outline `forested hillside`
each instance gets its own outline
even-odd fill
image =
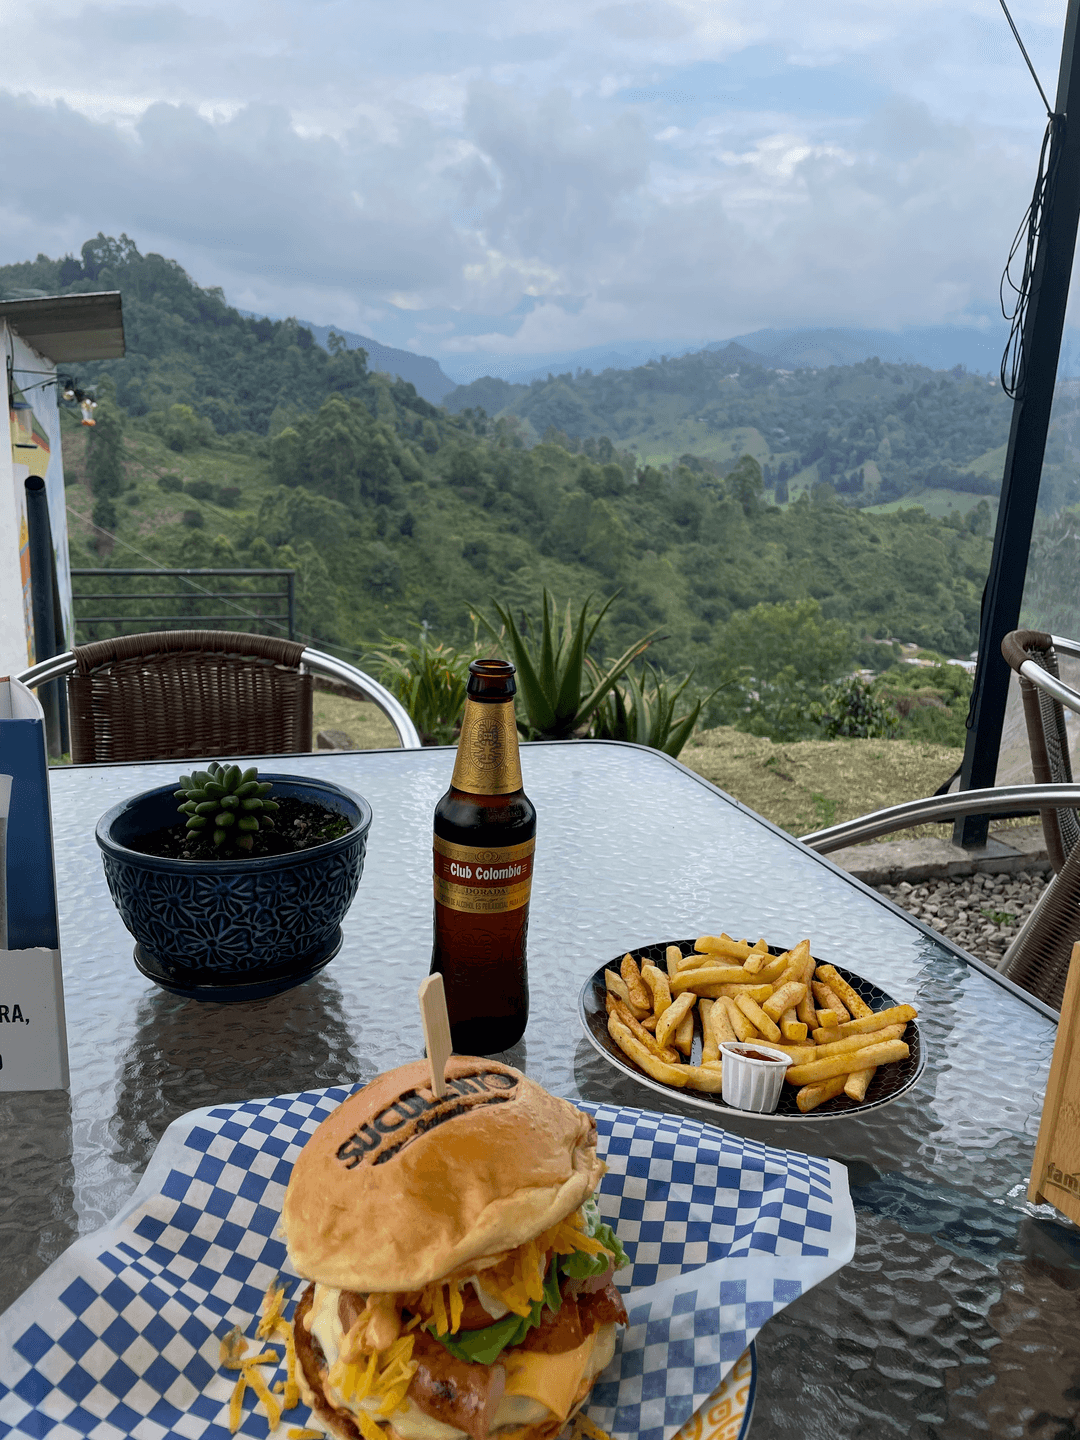
[[[101,237],[84,248],[82,260],[39,260],[0,271],[0,286],[25,289],[122,289],[130,358],[80,370],[80,379],[98,378],[98,425],[89,437],[70,419],[65,449],[74,564],[133,565],[145,557],[168,566],[279,565],[298,570],[301,630],[327,647],[362,655],[387,634],[411,633],[424,620],[438,639],[462,640],[471,632],[470,611],[499,599],[517,612],[537,609],[544,585],[561,599],[619,593],[603,632],[602,648],[614,654],[648,628],[659,632],[650,656],[672,674],[695,668],[700,679],[723,676],[723,657],[738,640],[736,620],[756,606],[803,604],[797,613],[804,651],[824,637],[829,655],[883,661],[894,653],[872,641],[897,636],[948,654],[967,654],[976,644],[979,599],[989,555],[987,505],[942,522],[915,508],[896,514],[859,510],[824,483],[779,507],[752,456],[722,465],[690,449],[665,466],[650,465],[607,434],[528,445],[518,418],[490,418],[475,407],[453,414],[419,399],[412,386],[367,371],[361,351],[331,356],[307,341],[302,326],[245,320],[215,292],[201,290],[172,262]],[[946,448],[948,405],[961,393],[992,398],[986,382],[935,377],[930,395],[853,366],[833,392],[870,407],[883,392],[933,418]],[[776,377],[755,368],[719,391],[728,416],[760,419],[767,403],[780,416]],[[808,455],[830,419],[814,424],[812,387],[785,413],[792,454]],[[994,408],[976,411],[949,462],[961,465],[998,421]],[[604,381],[631,394],[638,374]]]
[[[114,380],[121,405],[135,417],[179,403],[189,405],[220,434],[250,431],[265,436],[275,412],[316,409],[327,394],[360,395],[368,372],[363,350],[330,354],[315,344],[312,334],[292,320],[277,322],[246,317],[226,303],[220,290],[198,288],[176,262],[154,254],[142,256],[129,238],[100,237],[83,245],[81,257],[53,260],[40,254],[35,261],[0,267],[0,297],[21,298],[34,295],[121,290],[127,352],[124,359],[80,365],[79,378],[91,384],[105,374]]]
[[[726,465],[747,451],[762,463],[766,482],[781,502],[825,482],[848,503],[865,508],[931,492],[948,492],[959,510],[970,507],[973,496],[995,496],[999,489],[1012,405],[996,381],[961,370],[935,372],[921,366],[867,362],[818,370],[770,370],[742,347],[728,346],[625,370],[553,376],[523,386],[488,377],[451,392],[444,403],[453,411],[479,406],[490,414],[518,420],[528,441],[561,433],[573,439],[606,435],[644,459],[663,463],[688,450]],[[1074,385],[1059,392],[1039,503],[1048,511],[1080,500],[1077,466],[1080,454]]]

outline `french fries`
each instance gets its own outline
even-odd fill
[[[835,1035],[830,1031],[814,1030],[814,1038],[820,1043],[828,1040],[845,1038],[854,1034],[870,1033],[897,1023],[905,1023],[916,1018],[916,1011],[909,1005],[899,1005],[837,1026]]]
[[[835,1013],[838,1023],[850,1020],[852,1016],[843,1003],[831,988],[823,982],[813,981],[812,986],[813,996],[818,1006],[823,1010]]]
[[[780,1029],[765,1011],[756,1002],[745,995],[740,994],[735,999],[735,1003],[746,1017],[755,1027],[761,1036],[769,1040],[778,1040],[782,1038]]]
[[[851,1073],[852,1057],[847,1053],[788,1067],[785,1077],[787,1083],[796,1086],[806,1085],[838,1075]],[[894,1040],[866,1047],[857,1056],[863,1069],[907,1058],[910,1049],[904,1041]]]
[[[660,1059],[676,1065],[679,1060],[678,1052],[673,1048],[660,1043],[633,1015],[630,1008],[614,997],[608,996],[606,1002],[609,1015],[615,1014],[625,1027],[652,1053]]]
[[[707,998],[703,998],[698,1001],[698,1012],[701,1018],[702,1042],[702,1051],[701,1060],[703,1065],[719,1059],[719,1044],[715,1031],[710,1022],[711,1011],[716,1002]]]
[[[726,1041],[759,1042],[784,1051],[790,1059],[785,1081],[795,1089],[797,1110],[804,1115],[840,1096],[856,1104],[864,1103],[878,1069],[906,1058],[911,1052],[902,1036],[917,1012],[911,1005],[896,1005],[876,1013],[832,965],[815,962],[807,939],[780,955],[771,955],[763,939],[753,943],[722,934],[699,936],[688,955],[675,945],[665,947],[664,966],[626,953],[617,969],[605,969],[607,1029],[618,1047],[650,1077],[674,1088],[721,1094],[722,1070],[719,1046]]]
[[[650,992],[642,981],[639,969],[632,956],[628,952],[624,957],[620,967],[621,976],[626,984],[629,994],[631,1004],[649,1013],[652,1004]]]
[[[796,1103],[801,1113],[807,1113],[844,1091],[847,1077],[840,1075],[827,1080],[804,1086],[797,1092]]]
[[[653,1012],[658,1020],[672,1003],[672,999],[668,975],[657,967],[647,963],[642,965],[641,970],[642,977],[651,992]]]
[[[847,1009],[853,1018],[866,1018],[873,1013],[866,1003],[848,983],[842,979],[832,965],[824,965],[818,968],[818,978],[822,980]]]
[[[794,1008],[805,994],[805,985],[795,981],[791,981],[777,987],[774,991],[770,999],[765,1002],[762,1008],[765,1014],[775,1022],[780,1020],[784,1011]]]
[[[656,1036],[657,1043],[665,1045],[670,1037],[674,1035],[680,1023],[697,1002],[697,996],[691,991],[684,991],[666,1007],[657,1021]]]

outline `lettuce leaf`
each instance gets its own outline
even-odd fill
[[[458,1332],[454,1334],[439,1334],[431,1323],[427,1327],[439,1342],[455,1357],[471,1363],[493,1364],[504,1349],[521,1343],[530,1328],[539,1324],[543,1301],[532,1302],[532,1310],[529,1317],[522,1317],[512,1313],[479,1330]]]
[[[493,1364],[504,1349],[521,1344],[530,1329],[540,1326],[544,1309],[557,1314],[562,1304],[560,1277],[582,1279],[602,1274],[608,1267],[608,1256],[596,1256],[577,1250],[570,1255],[554,1257],[545,1277],[542,1299],[532,1302],[529,1316],[509,1314],[482,1329],[448,1334],[438,1334],[433,1321],[426,1327],[455,1358],[472,1363]],[[615,1268],[621,1268],[630,1262],[612,1229],[601,1221],[593,1205],[591,1214],[585,1211],[590,1230],[615,1258]]]
[[[624,1268],[631,1263],[629,1259],[613,1229],[605,1223],[600,1222],[593,1233],[614,1257],[616,1270]]]

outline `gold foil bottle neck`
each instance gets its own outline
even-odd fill
[[[485,703],[467,699],[451,784],[455,789],[475,794],[507,794],[523,789],[513,700]]]

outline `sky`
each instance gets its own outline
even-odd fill
[[[5,0],[0,19],[0,263],[74,251],[100,230],[177,259],[201,286],[220,285],[230,302],[246,310],[331,324],[436,357],[455,379],[551,353],[651,338],[690,346],[767,327],[984,325],[996,314],[999,275],[1031,192],[1046,114],[996,0],[542,0],[152,0],[148,3]],[[1048,96],[1055,98],[1065,1],[1017,0],[1010,7]]]

